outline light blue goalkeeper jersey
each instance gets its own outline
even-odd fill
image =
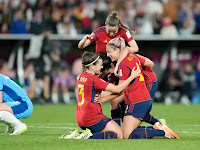
[[[23,118],[27,118],[32,112],[33,108],[32,103],[29,98],[25,91],[18,85],[7,76],[0,74],[0,91],[2,91],[3,97],[3,102],[7,103],[12,109],[15,116],[20,119]]]

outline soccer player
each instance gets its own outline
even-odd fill
[[[80,49],[82,49],[88,46],[95,41],[96,41],[96,52],[98,55],[101,51],[105,51],[106,53],[106,46],[109,41],[114,38],[124,38],[125,40],[128,44],[129,45],[132,52],[138,52],[139,50],[138,46],[136,42],[132,37],[132,33],[133,35],[135,32],[131,30],[126,26],[123,24],[122,23],[116,11],[113,11],[112,14],[107,17],[105,24],[105,26],[102,26],[97,29],[90,34],[92,35],[87,35],[79,42],[78,47]],[[112,119],[113,119],[120,125],[120,119],[121,110],[119,105],[115,105],[115,104],[111,102],[111,113]],[[102,94],[105,96],[110,95],[111,93],[106,91]],[[120,100],[120,96],[116,99]],[[123,108],[123,103],[121,105]]]
[[[131,34],[134,34],[134,31],[130,30],[129,28],[122,24],[116,11],[113,11],[112,14],[107,17],[105,24],[105,26],[102,26],[97,29],[90,34],[92,35],[87,35],[79,42],[78,47],[80,49],[82,49],[88,46],[95,41],[96,41],[96,52],[98,55],[100,51],[105,51],[106,53],[106,46],[109,41],[114,38],[120,38],[120,37],[124,38],[129,45],[132,52],[138,52],[139,50],[139,49],[135,40],[133,39]]]
[[[144,120],[145,116],[149,114],[151,110],[152,106],[152,100],[146,86],[143,74],[142,67],[143,66],[148,66],[150,67],[149,61],[146,61],[146,59],[139,57],[132,53],[129,53],[122,61],[120,65],[118,70],[119,74],[120,84],[124,82],[129,76],[131,71],[135,68],[140,68],[142,72],[140,76],[134,79],[125,90],[125,102],[127,105],[125,112],[125,115],[123,123],[123,134],[124,138],[128,139],[129,138],[135,138],[135,134],[132,134],[137,131],[139,137],[144,136],[142,137],[150,138],[156,136],[164,136],[168,138],[175,138],[179,139],[179,136],[173,131],[163,124],[162,125],[157,123],[154,126],[155,129],[141,128],[138,132],[138,128],[136,131],[136,129],[141,123]],[[118,44],[119,43],[121,39],[113,39],[107,44],[107,56],[111,58],[112,61],[117,61],[119,58],[121,49],[120,49],[118,45],[116,45],[116,41],[118,40]],[[160,130],[155,130],[158,129]]]
[[[102,60],[101,57],[92,52],[87,52],[87,51],[83,53],[82,62],[84,70],[83,73],[79,76],[77,80],[78,96],[78,100],[76,110],[76,120],[79,127],[83,129],[90,129],[92,133],[95,133],[89,138],[96,139],[103,139],[108,137],[109,135],[109,138],[123,138],[122,131],[119,125],[112,120],[107,117],[103,115],[101,105],[98,103],[94,102],[94,99],[96,95],[100,94],[102,90],[111,91],[109,92],[119,93],[126,88],[131,81],[135,78],[140,75],[140,71],[139,67],[135,72],[134,70],[131,72],[129,77],[123,83],[116,86],[108,82],[106,82],[99,78],[96,74],[100,74],[102,68],[103,68],[102,64]],[[84,131],[78,138],[81,138],[85,136],[86,136]],[[109,95],[110,97],[114,98],[118,96],[117,94]]]
[[[25,123],[23,123],[18,119],[23,119],[28,117],[31,115],[33,108],[32,102],[30,100],[24,90],[9,78],[9,77],[2,74],[0,74],[0,121],[5,123],[7,126],[7,130],[6,128],[5,134],[15,135],[19,135],[26,131],[27,131],[27,127]]]
[[[143,66],[143,73],[145,82],[150,95],[151,99],[153,99],[155,94],[157,90],[157,78],[155,74],[151,68],[147,66]],[[131,49],[130,51],[129,47],[124,47],[122,51],[120,52],[120,56],[116,64],[114,71],[115,76],[119,77],[119,74],[117,73],[119,65],[126,56],[130,53],[131,53]],[[144,121],[149,123],[153,125],[157,122],[159,122],[159,120],[155,118],[150,114],[148,115],[144,118]],[[111,43],[113,43],[117,46],[120,47],[120,45],[125,45],[124,42],[124,41],[122,38],[120,41],[117,39],[113,39]],[[137,54],[134,56],[145,59],[149,61],[151,61],[151,60],[145,57],[138,54]]]

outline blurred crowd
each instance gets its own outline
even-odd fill
[[[200,33],[200,0],[110,0],[0,0],[0,33],[5,34],[9,33],[14,34],[27,34],[29,33],[39,35],[31,39],[29,49],[25,56],[24,66],[23,67],[24,71],[23,75],[24,81],[22,82],[16,73],[16,70],[11,69],[7,61],[0,60],[0,73],[8,76],[25,89],[32,101],[36,103],[58,103],[63,102],[67,104],[76,102],[76,77],[81,73],[82,69],[81,52],[78,57],[69,56],[70,63],[66,61],[66,53],[73,50],[70,41],[53,41],[49,40],[50,34],[68,34],[73,36],[77,34],[89,34],[100,26],[104,24],[107,16],[114,10],[118,11],[120,17],[122,22],[127,25],[138,34],[162,34],[168,36],[175,36],[180,35],[187,36]],[[176,101],[185,104],[195,103],[194,104],[200,103],[200,59],[197,64],[188,63],[183,65],[173,60],[164,71],[157,68],[153,68],[157,75],[162,74],[158,77],[159,88],[154,100],[163,101],[167,104],[171,104]]]
[[[0,0],[0,33],[23,34],[29,33],[36,34],[40,34],[47,28],[51,28],[54,34],[68,34],[72,35],[81,34],[89,34],[98,27],[105,24],[106,17],[114,10],[118,11],[122,22],[137,32],[135,34],[161,34],[173,36],[177,36],[179,34],[185,36],[185,35],[198,34],[200,33],[200,0]]]
[[[81,57],[77,57],[77,58],[73,60],[72,65],[69,65],[61,56],[61,51],[58,49],[52,49],[50,48],[48,52],[42,52],[39,58],[35,59],[31,59],[24,62],[24,73],[23,77],[25,82],[20,82],[15,70],[9,69],[8,62],[6,61],[0,60],[0,74],[4,74],[8,76],[12,79],[24,89],[28,94],[33,103],[64,103],[68,104],[76,102],[77,98],[76,83],[76,79],[78,75],[82,73],[82,61]],[[153,69],[157,76],[158,80],[158,91],[155,96],[154,100],[159,102],[163,102],[168,105],[173,103],[192,104],[200,104],[200,60],[197,62],[189,62],[182,64],[177,61],[170,61],[169,64],[164,70],[160,68],[158,62],[155,62],[155,66]],[[48,46],[43,45],[42,50],[46,50]],[[45,62],[48,58],[50,61]]]

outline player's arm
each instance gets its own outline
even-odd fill
[[[0,93],[0,103],[3,103],[3,95],[1,90]]]
[[[126,46],[126,47],[121,50],[120,55],[115,67],[114,72],[115,76],[119,77],[117,76],[119,76],[118,71],[119,64],[121,63],[124,58],[128,55],[129,52],[130,54],[130,48]]]
[[[116,94],[114,93],[110,95],[105,96],[101,96],[96,98],[95,99],[94,101],[98,103],[104,103],[112,100],[122,95],[123,92],[122,92],[118,94]]]
[[[141,69],[140,71],[139,67],[135,70],[134,71],[135,68],[132,69],[131,76],[130,76],[121,84],[117,85],[117,86],[112,84],[108,84],[108,87],[107,85],[106,90],[111,92],[118,93],[119,93],[127,87],[133,79],[141,75]]]
[[[134,39],[129,42],[128,43],[130,47],[128,48],[130,48],[130,52],[131,52],[135,53],[139,51],[139,48],[135,40]]]
[[[85,35],[83,39],[78,43],[78,48],[81,49],[82,49],[90,45],[91,43],[92,42],[88,39],[92,36],[90,35]]]
[[[143,65],[143,66],[152,68],[153,66],[154,68],[154,62],[152,61],[148,58],[141,55],[137,54],[138,57],[144,59],[145,61]]]

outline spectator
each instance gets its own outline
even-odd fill
[[[178,15],[178,11],[180,7],[180,3],[178,1],[174,0],[168,0],[165,4],[164,2],[163,9],[164,7],[163,17],[169,17],[172,21],[173,24],[177,24]]]
[[[0,35],[1,34],[8,34],[9,32],[8,24],[4,22],[1,27]]]
[[[178,32],[176,26],[172,24],[172,20],[168,17],[164,18],[163,18],[162,22],[163,26],[161,29],[160,34],[166,37],[177,37],[178,36]]]
[[[36,10],[34,13],[33,20],[31,22],[30,29],[30,33],[38,35],[39,34],[43,33],[45,24],[44,25],[43,13],[42,15],[42,10]]]
[[[182,94],[183,94],[180,100],[181,103],[184,104],[190,104],[190,102],[192,98],[193,92],[195,85],[195,77],[193,69],[193,66],[190,64],[186,64],[184,67],[183,81]]]
[[[67,34],[73,36],[75,36],[77,33],[77,31],[75,27],[73,21],[72,23],[71,17],[69,13],[68,13],[64,15],[63,18],[62,22],[61,22],[57,24],[57,28],[58,34]]]
[[[27,33],[26,28],[26,23],[23,17],[22,11],[20,10],[18,10],[15,15],[15,19],[11,22],[10,31],[12,34],[25,34]]]
[[[196,26],[195,33],[196,34],[200,34],[200,2],[197,2],[196,6],[195,4],[194,13],[194,18]]]
[[[197,64],[195,72],[195,86],[196,84],[195,89],[195,90],[192,100],[193,104],[200,104],[200,61],[198,61]]]
[[[174,101],[177,101],[179,99],[182,88],[183,83],[182,82],[181,70],[179,68],[178,62],[174,61],[172,63],[171,61],[170,67],[166,69],[163,73],[161,81],[159,85],[159,89],[162,93],[163,92],[165,98],[165,102],[166,104],[170,104]],[[174,98],[176,99],[173,99]]]

